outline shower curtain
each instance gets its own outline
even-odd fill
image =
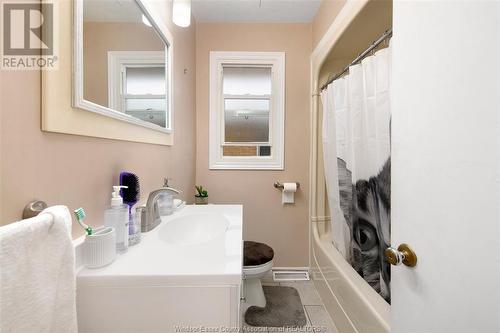
[[[360,64],[349,67],[349,74],[331,83],[321,94],[323,109],[323,151],[328,200],[331,216],[333,244],[359,274],[385,299],[390,303],[390,268],[384,257],[384,249],[390,245],[390,72],[390,48],[385,48],[366,58]]]

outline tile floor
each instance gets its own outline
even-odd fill
[[[281,328],[265,327],[255,327],[247,325],[244,321],[244,316],[242,316],[243,332],[299,332],[322,333],[339,333],[326,310],[322,301],[312,281],[280,282],[281,283],[264,281],[262,285],[287,286],[295,287],[298,291],[304,308],[307,320],[306,326],[302,328],[285,329]]]

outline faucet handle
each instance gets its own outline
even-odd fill
[[[165,177],[164,178],[164,182],[163,187],[170,187],[169,185],[169,181],[173,180],[171,179],[173,178]]]
[[[147,223],[146,212],[146,205],[141,205],[136,207],[136,218],[139,219],[140,219],[141,231],[141,232],[145,232],[149,231],[147,227],[148,227]]]

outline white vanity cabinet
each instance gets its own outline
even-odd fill
[[[232,332],[240,326],[239,317],[240,291],[242,275],[242,207],[237,205],[209,205],[207,206],[188,206],[164,219],[156,229],[144,234],[141,243],[130,248],[125,254],[119,255],[113,263],[105,267],[97,269],[80,269],[77,275],[77,304],[78,326],[80,333],[91,332],[121,333],[128,332],[188,332],[217,330]],[[209,238],[204,228],[220,231],[211,233]],[[178,237],[172,237],[173,232],[178,233]]]
[[[161,332],[183,332],[210,331],[206,328],[219,328],[231,331],[230,329],[239,327],[239,293],[240,287],[236,285],[204,286],[189,285],[179,286],[156,285],[142,286],[84,286],[79,284],[77,305],[79,333],[112,332],[120,333],[131,332],[146,332],[150,333]]]

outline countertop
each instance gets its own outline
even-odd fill
[[[218,285],[241,284],[243,253],[242,226],[242,205],[188,205],[168,217],[162,217],[162,223],[153,230],[142,234],[142,238],[139,244],[129,247],[128,251],[122,254],[118,254],[114,262],[103,268],[94,269],[80,268],[77,273],[77,281],[78,285],[107,286],[115,286],[148,285],[152,286],[171,285]],[[167,223],[181,216],[201,213],[220,214],[226,218],[229,222],[226,232],[205,243],[185,245],[168,243],[160,237],[160,231]]]

